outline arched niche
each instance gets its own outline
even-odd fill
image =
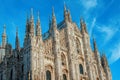
[[[45,65],[45,80],[54,80],[53,75],[54,75],[53,72],[53,67],[51,65],[47,65],[46,67]]]

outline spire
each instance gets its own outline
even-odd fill
[[[65,21],[68,20],[68,17],[67,14],[68,16],[67,12],[66,5],[64,1],[64,17]]]
[[[64,12],[68,11],[66,9],[66,5],[64,1]]]
[[[6,25],[4,23],[4,30],[3,34],[7,35],[6,34]]]
[[[36,27],[36,36],[41,36],[41,29],[40,26],[41,28],[40,23],[39,12],[38,13],[38,17]]]
[[[33,14],[33,8],[31,8],[30,18],[33,20],[34,19]]]
[[[52,27],[54,28],[58,27],[56,25],[56,19],[54,11],[54,6],[52,9]]]
[[[34,21],[33,12],[33,8],[31,8],[31,12],[30,21],[30,29],[28,29],[28,32],[30,30],[30,36],[34,36]]]
[[[52,7],[52,19],[55,18],[54,7]]]
[[[3,27],[4,29],[2,36],[2,47],[5,47],[6,43],[6,26],[5,23]]]
[[[20,46],[18,34],[18,26],[16,29],[16,37],[15,48],[16,50],[20,50]]]

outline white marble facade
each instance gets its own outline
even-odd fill
[[[39,14],[38,16],[37,23],[34,23],[34,17],[31,11],[31,15],[30,18],[27,18],[26,25],[25,35],[23,47],[20,47],[19,39],[18,35],[18,31],[16,31],[16,34],[15,49],[12,49],[12,47],[7,41],[7,35],[4,26],[4,31],[2,35],[2,44],[0,48],[0,80],[112,80],[111,78],[111,74],[110,69],[108,65],[107,60],[105,55],[100,55],[98,49],[97,51],[97,47],[95,39],[93,40],[93,44],[90,44],[90,38],[86,28],[86,24],[84,20],[82,18],[80,21],[80,28],[73,22],[70,13],[70,11],[64,5],[64,20],[63,20],[58,24],[57,25],[55,13],[53,9],[52,13],[52,17],[49,21],[49,29],[46,33],[42,34],[41,33],[41,27],[40,23]],[[95,46],[94,47],[94,50],[92,50],[91,45]]]

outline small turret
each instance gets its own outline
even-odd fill
[[[20,44],[18,34],[18,27],[16,30],[16,38],[15,45],[15,49],[19,51],[20,49]]]
[[[7,38],[6,33],[6,25],[4,25],[4,31],[2,35],[2,47],[5,48],[6,44],[6,36]]]

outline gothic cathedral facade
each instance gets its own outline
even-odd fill
[[[16,35],[15,48],[14,50],[9,42],[8,44],[5,26],[4,27],[4,31],[2,35],[2,44],[0,47],[0,80],[112,80],[111,75],[110,69],[105,55],[100,55],[98,50],[97,47],[95,39],[93,41],[94,50],[93,51],[90,45],[90,38],[86,28],[86,24],[84,20],[82,18],[80,21],[80,28],[72,21],[71,17],[70,12],[66,7],[64,4],[64,20],[62,21],[58,24],[56,22],[56,18],[54,12],[54,8],[52,11],[52,15],[50,20],[49,21],[49,29],[46,33],[42,34],[41,31],[41,27],[40,23],[39,14],[35,27],[34,24],[34,19],[33,12],[31,12],[30,18],[27,18],[26,25],[25,36],[24,40],[23,47],[20,47],[20,44],[18,35],[18,31],[16,31]]]

